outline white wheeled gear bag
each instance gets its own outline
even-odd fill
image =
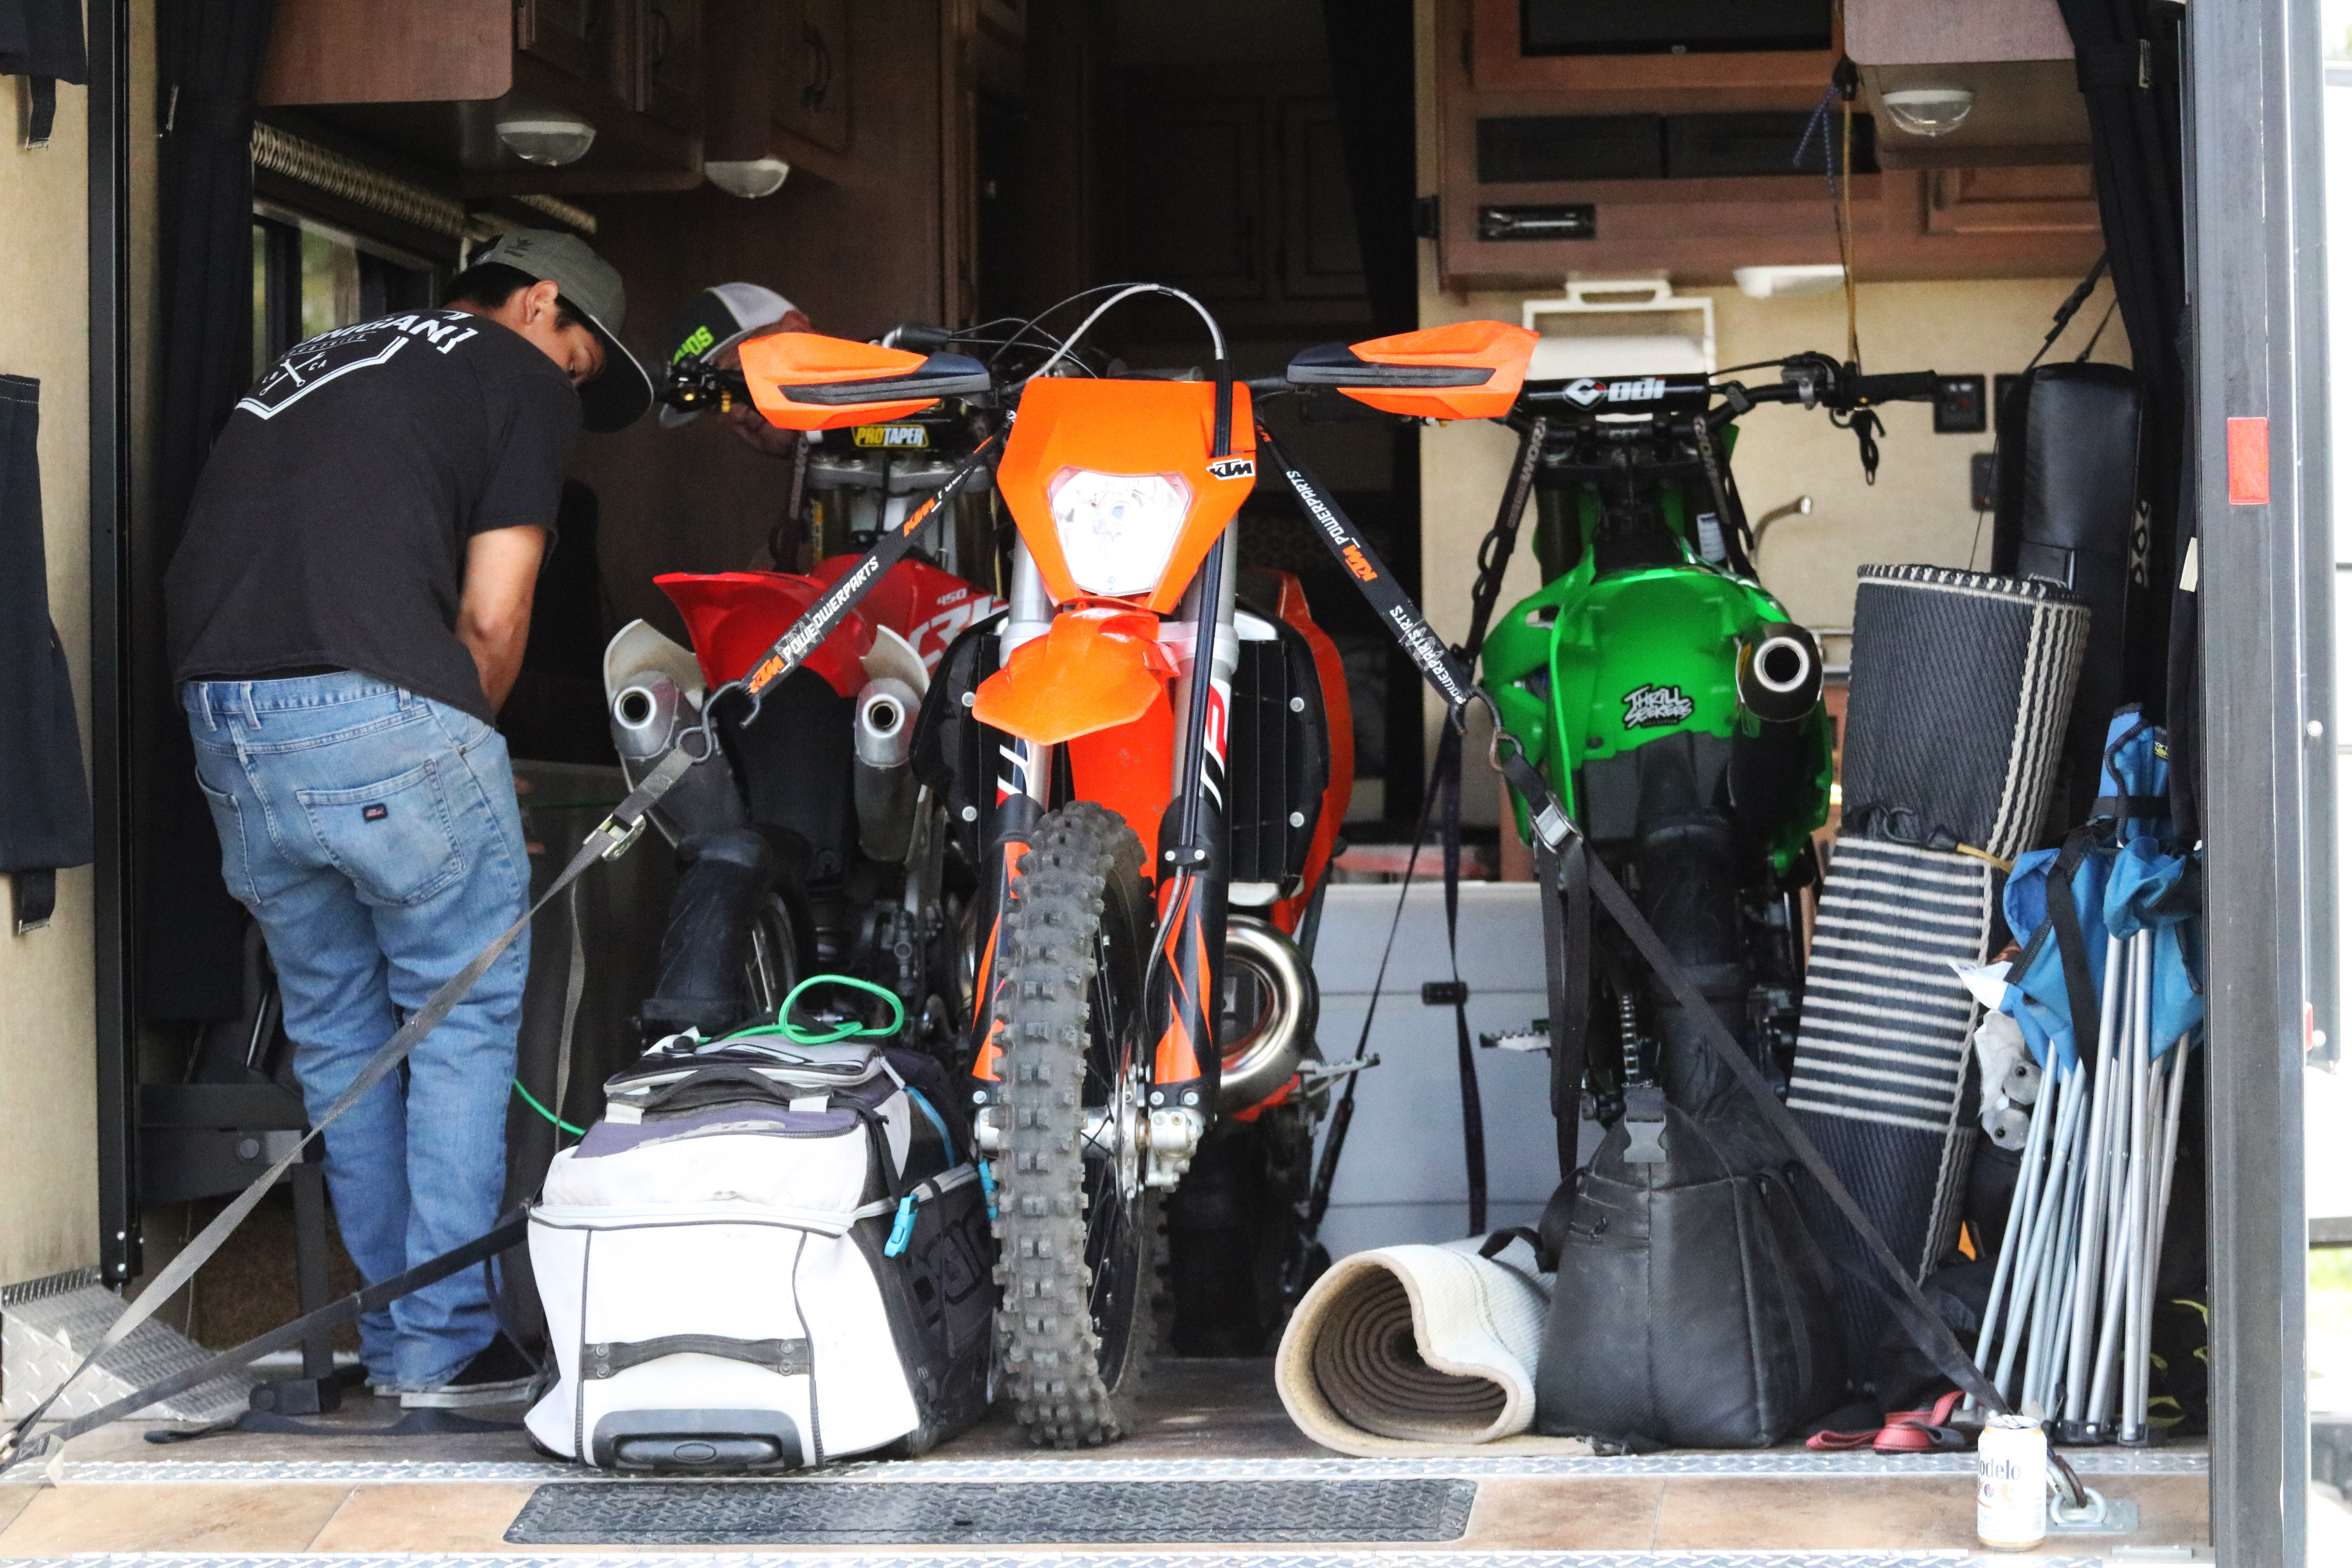
[[[991,1400],[994,1250],[984,1194],[966,1127],[939,1065],[921,1054],[853,1043],[799,1047],[773,1037],[706,1044],[680,1036],[607,1083],[607,1115],[553,1161],[530,1222],[530,1249],[560,1375],[526,1417],[530,1437],[550,1453],[614,1470],[701,1473],[782,1471],[885,1448],[917,1455],[976,1421]]]

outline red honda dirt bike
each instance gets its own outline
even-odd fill
[[[887,986],[901,998],[909,1024],[908,1041],[951,1060],[971,1003],[966,912],[975,879],[946,831],[940,803],[915,781],[910,743],[931,673],[956,631],[1002,607],[990,594],[923,560],[902,561],[768,699],[757,727],[715,713],[721,750],[663,803],[654,820],[679,851],[681,877],[661,955],[659,983],[639,1016],[648,1039],[692,1027],[712,1036],[754,1016],[772,1017],[796,982],[814,972],[850,974]],[[706,695],[740,678],[860,557],[837,555],[805,575],[761,572],[663,575],[655,579],[688,623],[690,654],[641,621],[624,630],[606,654],[607,697],[614,742],[634,784],[701,723]]]
[[[1286,377],[1236,384],[1214,319],[1179,290],[1132,284],[1099,307],[1030,374],[1003,382],[979,360],[790,333],[747,342],[741,363],[755,405],[778,426],[811,430],[884,422],[958,397],[992,430],[939,493],[945,500],[993,467],[996,490],[1013,520],[1003,623],[966,634],[943,659],[918,730],[918,753],[981,869],[967,1072],[998,1195],[1003,1367],[1024,1433],[1038,1444],[1095,1444],[1123,1435],[1153,1338],[1151,1284],[1160,1196],[1184,1177],[1217,1116],[1263,1116],[1310,1095],[1313,976],[1293,939],[1314,908],[1353,781],[1345,689],[1336,649],[1313,625],[1293,579],[1244,583],[1233,522],[1267,452],[1339,557],[1451,703],[1470,701],[1474,688],[1325,491],[1253,422],[1251,393],[1332,386],[1392,411],[1492,417],[1517,392],[1533,335],[1488,322],[1302,355]],[[1148,292],[1171,296],[1201,313],[1215,350],[1208,379],[1138,379],[1067,374],[1072,350],[1111,304]],[[740,682],[756,706],[910,546],[928,509],[886,536]],[[1240,1003],[1244,970],[1260,1005]]]

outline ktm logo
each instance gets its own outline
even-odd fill
[[[1244,458],[1228,458],[1211,462],[1208,466],[1208,471],[1213,477],[1222,480],[1254,478],[1255,472],[1254,459]]]
[[[1377,573],[1357,546],[1351,544],[1345,547],[1342,552],[1343,558],[1351,572],[1359,580],[1366,582],[1373,581],[1379,576]]]

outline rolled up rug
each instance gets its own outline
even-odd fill
[[[1895,1250],[1919,1275],[1941,1262],[1963,1198],[1975,1128],[1962,1092],[1978,1006],[1952,968],[1988,961],[2004,867],[2038,838],[2049,807],[2090,620],[2088,607],[2058,584],[1909,564],[1861,569],[1843,760],[1841,827],[1816,918],[1789,1107]],[[1887,1311],[1861,1240],[1810,1184],[1801,1189],[1809,1225],[1841,1272],[1841,1304],[1853,1377],[1864,1377]]]
[[[1535,1416],[1535,1371],[1550,1297],[1550,1276],[1538,1274],[1532,1247],[1517,1238],[1493,1260],[1479,1257],[1480,1239],[1437,1245],[1408,1244],[1351,1255],[1335,1264],[1303,1298],[1284,1335],[1276,1357],[1277,1389],[1295,1424],[1317,1443],[1349,1455],[1387,1456],[1500,1443],[1514,1450],[1581,1455],[1592,1451],[1581,1439],[1526,1436]]]

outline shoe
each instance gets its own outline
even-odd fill
[[[530,1397],[540,1381],[539,1370],[502,1331],[446,1383],[430,1387],[404,1391],[400,1396],[402,1408],[454,1408],[514,1403]]]
[[[1871,1446],[1879,1454],[1896,1454],[1964,1450],[1971,1446],[1966,1435],[1949,1426],[1950,1418],[1962,1395],[1959,1390],[1952,1390],[1940,1396],[1933,1406],[1926,1409],[1890,1413],[1887,1424]]]

